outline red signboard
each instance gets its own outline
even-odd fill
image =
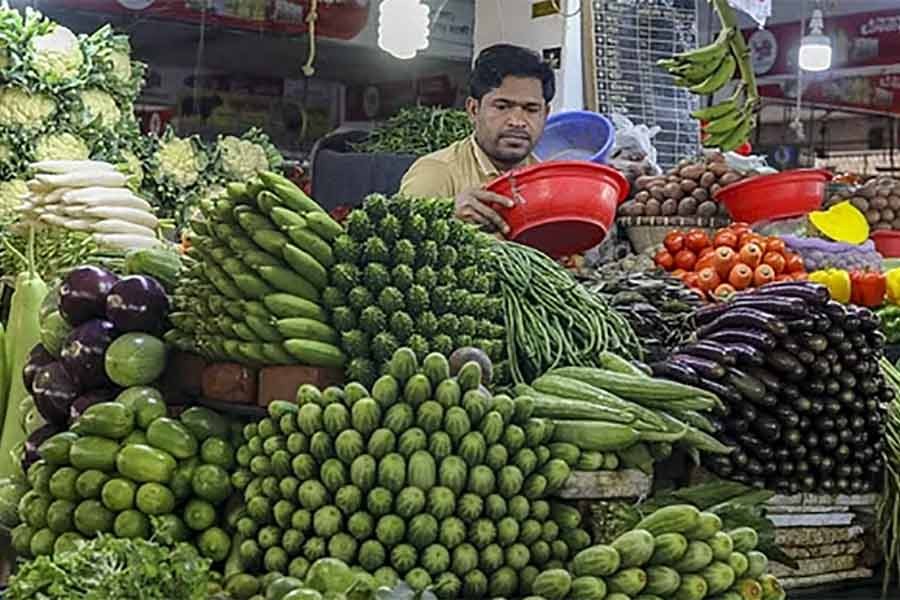
[[[804,82],[803,102],[809,104],[889,113],[900,114],[900,74],[867,75],[836,77],[820,81]],[[797,99],[797,80],[787,80],[779,83],[765,84],[759,87],[761,96],[768,98]]]
[[[203,0],[63,0],[62,4],[71,9],[92,11],[108,14],[125,14],[184,22],[201,23],[214,26],[289,34],[305,33],[308,29],[307,19],[310,0],[214,0],[210,2]],[[369,16],[370,0],[341,0],[333,1],[319,0],[317,8],[316,35],[340,39],[350,39],[358,35],[365,27]]]
[[[824,20],[824,32],[832,41],[833,53],[832,70],[886,67],[900,63],[900,6],[896,9],[874,12],[867,12],[831,17],[826,16]],[[750,47],[755,71],[760,78],[776,76],[795,76],[797,71],[797,58],[800,41],[804,34],[800,22],[773,24],[765,29],[748,29],[743,31]]]

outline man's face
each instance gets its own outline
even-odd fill
[[[483,151],[498,164],[512,167],[524,160],[531,152],[542,134],[548,113],[549,107],[543,98],[542,83],[534,78],[506,77],[501,86],[485,95],[480,102],[472,97],[467,100],[467,110],[474,125],[476,139]]]

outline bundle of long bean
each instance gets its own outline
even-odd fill
[[[436,151],[465,138],[472,133],[472,125],[465,111],[430,107],[416,107],[402,110],[373,132],[367,140],[353,146],[356,151],[367,153],[383,153],[410,154],[421,156]]]
[[[884,487],[878,503],[878,532],[882,542],[885,559],[885,569],[883,593],[886,598],[891,577],[894,572],[900,577],[900,372],[885,358],[881,358],[882,373],[895,390],[894,398],[887,406],[885,421],[884,448],[883,452],[885,467]]]
[[[510,242],[495,243],[492,253],[504,303],[507,333],[507,351],[514,383],[528,383],[558,365],[596,366],[601,352],[608,351],[632,358],[641,358],[642,350],[638,339],[628,322],[602,299],[579,284],[569,272],[542,253],[531,248]]]

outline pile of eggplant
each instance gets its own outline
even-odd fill
[[[736,449],[730,454],[704,457],[704,465],[719,476],[784,493],[812,492],[835,493],[865,493],[877,489],[883,472],[882,447],[884,409],[894,394],[878,367],[885,341],[877,316],[866,308],[833,302],[824,286],[807,282],[774,283],[735,295],[730,302],[705,307],[696,312],[697,342],[679,348],[666,360],[652,365],[654,374],[713,391],[725,404],[713,420],[717,438]]]
[[[641,256],[643,270],[632,271],[634,256],[582,274],[581,279],[585,286],[601,296],[627,320],[641,340],[647,361],[663,360],[672,349],[687,340],[694,330],[690,318],[694,311],[704,305],[701,298],[680,281],[655,266],[649,257]]]

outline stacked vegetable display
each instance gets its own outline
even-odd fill
[[[665,238],[664,247],[658,251],[654,258],[657,265],[678,277],[689,287],[696,290],[704,297],[724,299],[737,291],[778,281],[802,280],[807,277],[802,257],[786,250],[784,241],[776,237],[764,237],[752,232],[745,223],[735,223],[717,231],[711,240],[704,230],[694,229],[684,233],[674,229]]]
[[[900,180],[888,177],[873,178],[849,194],[849,200],[852,205],[864,214],[868,223],[873,230],[900,230]],[[826,208],[834,206],[848,200],[848,193],[836,193],[829,196],[825,203]]]
[[[29,192],[20,208],[24,224],[42,224],[89,233],[98,247],[114,248],[123,250],[161,245],[156,232],[158,221],[147,201],[139,197],[126,187],[127,177],[110,164],[97,161],[45,161],[31,165],[36,177],[29,184]]]
[[[388,373],[379,378],[370,390],[357,383],[321,391],[311,386],[300,387],[297,404],[279,401],[269,406],[270,416],[245,428],[245,443],[236,451],[240,468],[231,479],[244,494],[246,516],[237,521],[240,559],[248,573],[278,571],[302,578],[313,561],[328,555],[372,572],[379,585],[392,585],[399,576],[419,591],[434,583],[435,593],[444,598],[505,597],[530,594],[532,582],[542,567],[559,567],[591,542],[577,511],[549,503],[545,498],[563,485],[571,472],[566,462],[551,457],[552,421],[530,418],[534,402],[526,397],[492,396],[480,385],[491,369],[484,357],[462,364],[453,378],[447,359],[438,353],[429,354],[419,367],[413,350],[401,347],[392,357]],[[452,363],[464,362],[468,353],[453,357]]]
[[[685,341],[694,332],[690,318],[694,310],[702,306],[702,302],[696,293],[689,290],[677,279],[656,268],[648,256],[640,256],[623,259],[582,273],[581,280],[587,289],[600,295],[608,304],[628,321],[643,346],[646,361],[658,361],[666,357],[672,349]]]
[[[717,454],[726,454],[732,451],[706,432],[715,432],[714,427],[704,414],[715,406],[717,400],[708,392],[683,384],[653,378],[615,355],[602,353],[599,360],[605,368],[565,367],[553,370],[535,380],[532,387],[519,384],[516,392],[532,399],[534,416],[551,419],[554,424],[553,442],[550,446],[551,456],[561,459],[578,471],[613,470],[619,465],[652,474],[654,461],[669,457],[674,444],[683,444],[694,452],[701,451]]]
[[[707,597],[758,600],[783,600],[786,594],[775,577],[766,573],[768,561],[765,555],[755,550],[758,540],[756,531],[745,527],[723,532],[721,519],[713,513],[700,511],[691,505],[671,505],[649,514],[630,531],[623,534],[608,545],[596,545],[583,550],[574,556],[569,570],[560,568],[542,571],[533,582],[533,593],[549,600],[594,600],[598,598],[621,600],[628,598],[672,598],[678,600],[701,600]]]
[[[877,505],[877,525],[885,560],[884,593],[887,597],[887,590],[893,576],[900,575],[900,521],[896,516],[900,510],[900,373],[885,357],[880,362],[883,375],[894,392],[894,398],[886,405],[884,445],[882,455],[885,465],[884,487]]]
[[[341,346],[350,359],[346,370],[348,380],[370,385],[385,371],[387,362],[398,347],[409,346],[421,361],[432,350],[447,356],[458,347],[474,346],[481,348],[495,362],[495,380],[508,381],[510,365],[503,361],[505,337],[503,301],[494,294],[496,287],[488,251],[491,239],[470,226],[454,219],[452,202],[437,200],[414,200],[373,195],[366,199],[361,209],[353,210],[346,219],[347,232],[333,240],[335,264],[329,274],[330,286],[322,292],[322,301],[330,310],[332,322],[341,335]]]
[[[330,242],[344,231],[319,206],[288,180],[274,173],[261,172],[259,179],[253,179],[249,185],[230,183],[226,194],[200,202],[203,218],[192,219],[189,256],[194,259],[182,276],[174,296],[175,312],[169,317],[174,327],[166,336],[167,341],[182,349],[193,351],[213,360],[229,360],[252,365],[301,364],[341,368],[346,360],[337,345],[338,333],[331,327],[323,304],[327,299],[328,269],[335,263]]]
[[[895,396],[881,374],[878,361],[885,341],[876,316],[868,309],[831,301],[826,287],[808,282],[770,284],[754,291],[737,294],[732,301],[705,308],[697,312],[698,341],[677,350],[668,360],[653,365],[654,372],[713,392],[727,404],[714,421],[721,441],[738,449],[728,456],[707,457],[706,464],[720,476],[783,492],[866,492],[875,489],[882,477],[883,421],[881,405]]]

